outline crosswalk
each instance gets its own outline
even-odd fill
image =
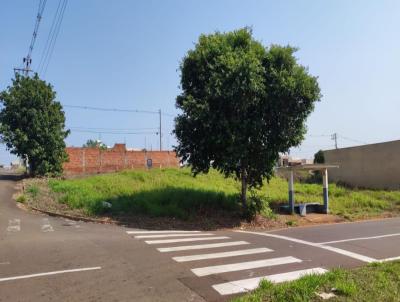
[[[27,222],[23,221],[19,218],[12,218],[8,219],[8,223],[5,229],[6,233],[11,235],[11,234],[20,232],[22,230],[36,231],[35,230],[45,233],[54,232],[55,230],[49,218],[43,218],[32,221]],[[71,227],[78,230],[81,226],[78,222],[65,218],[63,218],[62,226],[67,226]],[[7,223],[7,219],[6,221],[5,223]]]
[[[288,256],[274,257],[276,251],[268,247],[254,247],[250,242],[242,240],[235,240],[230,237],[225,235],[221,236],[210,232],[192,231],[158,230],[160,231],[130,230],[126,234],[133,235],[133,239],[140,240],[150,245],[155,245],[157,250],[161,253],[169,253],[174,261],[180,263],[187,263],[193,275],[200,278],[219,274],[234,273],[235,279],[238,272],[256,269],[269,269],[273,267],[282,267],[282,273],[272,274],[250,278],[245,278],[237,280],[231,280],[224,275],[223,281],[229,281],[210,285],[214,291],[222,296],[236,294],[246,292],[255,289],[263,279],[276,283],[291,281],[309,274],[322,274],[326,272],[326,269],[319,267],[315,267],[304,269],[296,269],[288,272],[288,265],[299,264],[303,263],[303,260],[293,256]],[[252,261],[236,260],[253,255],[257,259]],[[203,265],[204,261],[211,261],[210,265]],[[244,277],[249,277],[248,272]],[[180,255],[179,252],[185,253]]]

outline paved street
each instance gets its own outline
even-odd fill
[[[205,301],[227,301],[233,296],[254,288],[262,278],[277,282],[292,280],[308,273],[323,273],[334,267],[356,267],[370,262],[390,260],[400,257],[400,218],[363,222],[288,229],[270,232],[224,231],[206,231],[135,230],[121,226],[93,224],[29,213],[17,208],[11,197],[14,191],[15,183],[12,176],[3,175],[0,183],[0,301]]]

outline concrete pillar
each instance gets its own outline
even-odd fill
[[[291,214],[294,214],[294,206],[295,202],[294,189],[294,184],[293,182],[294,174],[293,170],[290,170],[289,181],[289,209]]]
[[[327,169],[325,169],[322,171],[323,183],[323,197],[324,205],[323,210],[324,208],[324,213],[328,214],[329,212],[329,204],[328,187],[328,173]]]

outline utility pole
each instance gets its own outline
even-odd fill
[[[333,133],[335,134],[332,134],[331,139],[335,141],[335,149],[338,149],[337,140],[337,133]]]
[[[23,68],[14,68],[14,72],[23,72],[24,76],[28,76],[30,71],[31,73],[32,71],[31,67],[32,59],[31,57],[38,32],[41,19],[42,19],[42,15],[46,4],[46,1],[40,1],[39,3],[39,7],[37,15],[33,33],[27,56],[23,58]]]
[[[159,109],[159,146],[161,152],[162,150],[162,124],[161,109]]]

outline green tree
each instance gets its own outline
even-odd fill
[[[246,28],[226,33],[217,32],[210,35],[201,35],[194,49],[189,51],[180,65],[182,93],[176,98],[176,106],[183,111],[175,120],[175,134],[179,144],[174,148],[182,160],[190,165],[194,175],[201,172],[207,173],[211,167],[217,169],[227,177],[232,175],[241,181],[241,199],[244,210],[247,206],[247,188],[261,187],[264,177],[269,181],[280,152],[286,152],[292,147],[300,144],[306,131],[305,122],[308,115],[313,111],[314,103],[320,99],[320,90],[316,78],[309,75],[306,68],[298,64],[294,56],[295,48],[288,46],[283,47],[276,45],[265,47],[253,38],[251,30]]]
[[[318,152],[314,154],[314,163],[322,164],[326,162],[325,161],[324,154],[322,150],[319,150]]]
[[[86,143],[82,146],[85,148],[98,148],[102,150],[108,149],[107,148],[107,146],[99,140],[96,140],[88,139]]]
[[[29,170],[32,175],[47,175],[60,174],[62,171],[62,165],[67,159],[64,140],[69,133],[69,130],[65,130],[65,116],[60,103],[55,100],[56,95],[52,86],[39,78],[37,74],[32,77],[26,77],[16,74],[11,86],[0,93],[0,101],[2,105],[0,113],[0,131],[1,139],[6,145],[10,152],[17,155],[29,164]]]

